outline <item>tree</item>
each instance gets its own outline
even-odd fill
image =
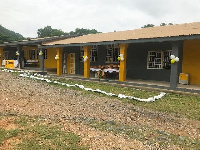
[[[174,25],[171,23],[167,23],[169,24],[163,23],[161,23],[160,26],[161,26]]]
[[[92,29],[76,28],[75,31],[70,31],[69,33],[65,32],[64,32],[60,29],[52,29],[52,27],[51,26],[47,26],[45,27],[37,30],[39,31],[37,31],[38,37],[50,37],[54,36],[69,35],[79,36],[83,35],[92,34],[101,33],[97,31],[98,30]]]
[[[67,34],[60,29],[52,29],[52,27],[51,26],[47,26],[45,27],[37,30],[39,31],[37,31],[38,37],[43,38],[43,37],[47,37],[58,36],[65,35]]]
[[[140,28],[142,28],[154,27],[155,25],[152,24],[149,24],[145,25],[142,27]]]
[[[156,26],[152,24],[149,24],[145,25],[142,27],[140,28],[145,28],[152,27]],[[161,23],[160,26],[161,26],[174,25],[171,23],[167,23],[169,24],[163,23]]]
[[[164,23],[161,23],[160,26],[166,26],[168,24]]]
[[[80,28],[76,28],[75,31],[72,31],[68,34],[72,35],[76,35],[79,36],[83,35],[92,34],[101,33],[94,29],[88,29]]]

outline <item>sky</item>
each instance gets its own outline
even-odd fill
[[[169,23],[178,24],[194,22],[200,22],[200,0],[0,0],[0,24],[6,28],[14,31],[21,34],[25,37],[29,37],[33,38],[37,37],[37,30],[45,27],[48,25],[55,29],[60,29],[65,32],[73,31],[77,28],[95,29],[100,32],[108,32],[130,30],[137,29],[147,24],[153,24],[158,26],[162,23]]]

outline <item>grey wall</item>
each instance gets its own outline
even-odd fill
[[[67,59],[67,54],[71,53],[75,53],[75,74],[81,74],[80,71],[80,59],[79,61],[80,55],[80,47],[65,47],[63,50],[63,58],[66,53],[66,61]]]
[[[133,44],[129,44],[127,51],[127,78],[137,79],[150,80],[166,81],[170,81],[170,73],[171,73],[170,69],[147,69],[147,61],[148,51],[155,51],[168,50],[172,50],[172,47],[170,42],[157,42],[155,43],[143,43]]]
[[[134,79],[152,80],[161,81],[168,81],[169,83],[170,79],[171,69],[147,69],[147,61],[148,51],[159,51],[172,50],[172,43],[170,42],[155,42],[153,43],[145,43],[129,44],[127,51],[127,78]],[[75,53],[76,57],[76,68],[75,73],[83,75],[83,70],[84,66],[83,62],[80,61],[80,47],[78,46],[76,47],[66,47],[63,52],[67,54],[70,53]],[[101,45],[99,46],[98,47],[98,61],[96,62],[91,62],[90,66],[94,66],[105,65],[109,63],[105,63],[106,53],[106,45]],[[183,53],[182,52],[183,42],[179,42],[181,46],[179,56],[180,60],[179,65],[181,66],[182,62],[182,57]],[[179,67],[179,72],[181,72],[182,67]]]
[[[17,60],[18,56],[16,54],[17,48],[15,47],[6,47],[5,46],[4,51],[9,51],[9,53],[8,58],[9,56],[8,60]]]
[[[105,62],[106,60],[106,45],[99,45],[98,48],[98,59],[97,57],[98,61],[96,62],[91,62],[90,65],[92,66],[96,66],[110,64]],[[83,67],[84,69],[83,65],[84,66],[83,62],[80,62],[80,72],[82,76],[83,74]],[[111,63],[114,64],[116,63]]]

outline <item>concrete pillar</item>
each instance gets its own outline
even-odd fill
[[[89,78],[90,74],[90,52],[92,47],[90,46],[83,46],[84,54],[85,58],[87,55],[87,59],[88,60],[84,61],[84,78]]]
[[[56,50],[58,58],[57,61],[57,75],[62,75],[62,55],[63,49],[61,48],[57,48]]]
[[[18,68],[20,69],[24,68],[22,66],[22,56],[23,58],[22,53],[22,46],[21,45],[17,45],[17,50],[19,54],[18,57]]]
[[[2,66],[3,56],[3,47],[0,47],[0,66]]]
[[[180,62],[176,62],[173,64],[171,64],[171,68],[170,81],[170,89],[176,89],[178,83],[179,73],[180,73],[179,71],[180,69],[178,68],[182,66],[181,65]],[[179,50],[180,51],[181,46],[179,42],[177,41],[173,42],[172,43],[172,55],[175,55],[175,57],[179,57],[180,60]]]
[[[127,50],[128,44],[120,44],[120,54],[124,54],[123,55],[124,60],[120,60],[119,76],[119,81],[123,81],[121,82],[126,81],[126,64],[127,54]]]
[[[42,48],[40,49],[39,49],[40,63],[40,68],[43,73],[44,71],[44,49]]]

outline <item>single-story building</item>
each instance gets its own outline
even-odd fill
[[[63,36],[57,37],[59,36],[53,36],[55,37],[36,38],[35,38],[19,41],[4,42],[3,44],[0,44],[0,66],[4,66],[6,61],[4,60],[14,60],[15,64],[14,63],[14,67],[24,68],[25,67],[40,67],[40,60],[39,56],[40,52],[38,46],[43,44],[46,42],[52,42],[56,40],[66,39],[73,36]],[[44,57],[44,64],[43,64],[45,68],[55,68],[57,67],[55,58],[56,52],[53,47],[48,49],[48,54],[46,48],[43,53]]]
[[[38,44],[37,55],[34,52],[35,57],[32,57],[32,53],[29,48],[28,54],[24,54],[29,60],[37,58],[40,65],[41,71],[45,68],[57,68],[57,75],[66,74],[77,74],[82,75],[86,78],[89,78],[91,73],[98,70],[104,65],[104,72],[114,72],[118,75],[119,81],[126,81],[126,78],[133,79],[164,81],[170,82],[171,89],[176,88],[180,73],[183,73],[189,75],[189,84],[193,84],[200,85],[200,58],[199,60],[200,52],[200,22],[194,22],[196,23],[191,23],[145,28],[123,31],[85,35],[77,37],[62,39],[57,39],[54,41],[48,41]],[[175,55],[172,62],[171,55]],[[20,51],[20,47],[18,46],[17,50]],[[40,58],[37,56],[41,54]]]
[[[119,81],[125,81],[126,78],[148,80],[165,81],[170,82],[170,88],[176,88],[180,73],[184,73],[189,75],[189,83],[200,85],[200,58],[199,60],[200,52],[200,22],[194,22],[196,23],[191,23],[145,28],[132,30],[115,32],[94,34],[50,42],[45,43],[39,47],[43,49],[53,48],[57,49],[57,74],[77,74],[84,75],[85,78],[89,78],[91,69],[96,68],[103,65],[119,65]],[[172,65],[170,55],[173,55],[179,59],[179,62],[174,61]]]

